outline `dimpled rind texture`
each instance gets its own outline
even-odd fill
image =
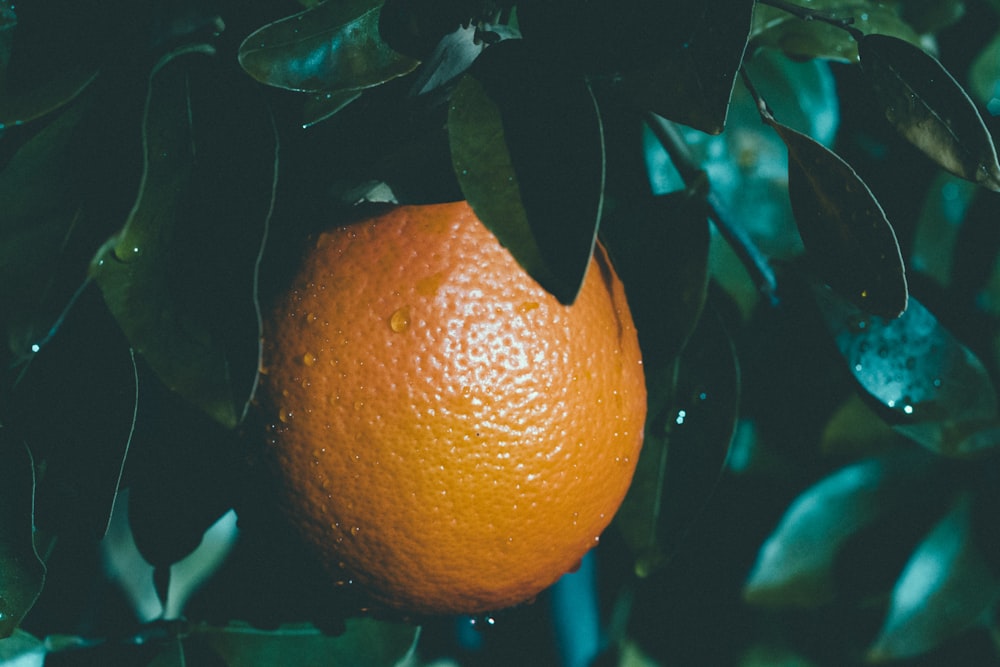
[[[281,481],[281,506],[338,584],[349,578],[377,604],[415,615],[489,612],[528,601],[578,564],[608,525],[628,489],[641,449],[647,395],[637,337],[621,283],[599,244],[575,304],[565,307],[536,284],[464,203],[396,207],[375,218],[317,235],[290,288],[266,317],[260,405],[265,416],[268,455]]]

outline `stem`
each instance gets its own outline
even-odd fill
[[[762,4],[769,5],[792,15],[804,21],[818,21],[846,31],[857,41],[864,37],[864,33],[852,25],[854,21],[853,17],[843,18],[833,17],[826,13],[811,9],[783,0],[757,0]]]
[[[766,297],[772,306],[777,306],[777,281],[768,259],[757,247],[745,230],[734,224],[723,213],[724,207],[709,187],[706,197],[709,218],[732,248],[754,282],[759,292]],[[705,187],[705,174],[697,165],[687,146],[673,123],[652,112],[647,112],[644,118],[654,135],[667,152],[687,188],[695,190]]]

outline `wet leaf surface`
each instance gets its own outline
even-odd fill
[[[68,70],[51,80],[29,92],[14,95],[0,93],[0,128],[22,124],[42,117],[64,106],[78,97],[97,77],[98,71],[91,68],[77,68]]]
[[[539,284],[564,303],[571,303],[580,289],[592,252],[603,203],[604,151],[601,121],[591,89],[582,77],[572,77],[537,61],[519,40],[506,40],[486,50],[453,93],[448,116],[448,132],[453,165],[461,190],[481,220]]]
[[[1000,166],[993,140],[979,112],[965,91],[938,61],[916,46],[900,39],[882,35],[867,35],[860,41],[859,48],[861,66],[872,86],[889,122],[909,141],[946,170],[995,191],[1000,191]]]
[[[1000,577],[991,567],[974,541],[972,521],[972,497],[964,494],[954,504],[950,511],[933,529],[913,554],[892,591],[888,614],[880,633],[868,652],[868,659],[874,662],[883,662],[914,657],[928,652],[977,623],[1000,593]]]
[[[908,293],[904,266],[896,236],[880,205],[868,187],[851,166],[834,153],[808,136],[779,123],[767,112],[762,112],[762,119],[777,132],[787,146],[789,157],[788,173],[791,204],[803,243],[817,275],[833,289],[867,312],[886,317],[896,317],[906,309]]]
[[[256,265],[269,218],[277,164],[275,141],[268,112],[254,92],[243,87],[242,82],[219,78],[208,53],[198,48],[167,56],[152,73],[143,128],[145,164],[142,187],[125,227],[98,252],[90,267],[109,307],[137,351],[165,384],[229,428],[240,422],[254,385],[259,355],[258,322],[255,300]],[[236,122],[226,111],[255,119]]]
[[[418,62],[393,50],[383,40],[379,32],[379,16],[382,4],[381,0],[351,0],[347,2],[325,2],[265,26],[248,36],[240,46],[239,61],[243,68],[258,81],[276,87],[299,91],[330,92],[361,89],[378,85],[408,73],[416,67]]]
[[[739,404],[739,369],[732,343],[718,315],[707,308],[687,346],[670,373],[661,373],[647,381],[669,383],[665,400],[650,404],[659,408],[648,417],[644,445],[629,492],[614,520],[635,556],[635,572],[643,578],[662,567],[696,525],[721,475],[735,427]]]
[[[1,429],[0,434],[0,639],[0,646],[11,636],[34,604],[42,588],[45,577],[45,566],[34,549],[34,507],[35,477],[34,462],[28,449],[23,442],[18,442],[9,429]]]
[[[208,647],[230,667],[273,664],[281,664],[290,667],[306,667],[319,664],[342,664],[360,667],[392,667],[399,664],[411,651],[419,634],[419,629],[411,625],[366,619],[348,619],[344,633],[338,636],[327,635],[310,625],[289,625],[267,631],[236,623],[221,627],[203,625],[195,626],[185,641],[185,648],[199,645]]]
[[[934,316],[916,299],[911,299],[906,312],[898,318],[890,320],[868,315],[822,288],[816,288],[815,292],[822,316],[849,371],[883,417],[898,431],[933,451],[948,456],[967,456],[977,454],[998,444],[991,440],[973,438],[974,433],[995,425],[997,417],[997,395],[989,374],[979,359],[940,324]]]
[[[744,589],[744,598],[752,604],[813,608],[832,603],[837,592],[837,560],[862,530],[911,503],[913,495],[932,479],[933,461],[930,457],[911,456],[909,452],[897,452],[887,456],[872,458],[846,467],[821,480],[796,498],[783,515],[778,525],[761,547]]]
[[[755,3],[744,0],[710,0],[704,4],[704,12],[688,40],[648,60],[653,63],[627,70],[622,74],[624,90],[642,107],[669,119],[712,134],[720,134],[725,126],[736,75],[742,63]]]

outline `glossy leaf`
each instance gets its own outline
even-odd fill
[[[486,47],[486,43],[478,38],[476,25],[460,26],[454,31],[444,36],[417,72],[411,90],[414,95],[427,94],[454,80],[466,71]]]
[[[710,0],[704,3],[704,13],[696,24],[690,37],[683,44],[670,48],[642,65],[622,72],[621,78],[626,92],[642,107],[669,119],[711,134],[720,134],[725,126],[736,75],[742,63],[755,4],[744,0]]]
[[[418,62],[391,49],[382,39],[379,32],[379,16],[382,4],[381,0],[351,0],[347,2],[330,0],[265,26],[249,35],[239,47],[239,63],[254,78],[268,85],[297,91],[330,92],[361,89],[375,86],[408,73],[416,67]]]
[[[815,290],[822,315],[841,355],[857,382],[896,430],[935,452],[950,456],[966,456],[980,453],[981,448],[995,446],[994,442],[969,438],[977,431],[995,423],[998,415],[997,396],[991,378],[981,362],[971,351],[954,338],[919,301],[912,299],[906,312],[897,319],[890,320],[868,315],[822,288]]]
[[[646,381],[669,382],[665,398],[649,402],[653,408],[647,420],[644,445],[630,489],[614,521],[635,556],[635,572],[644,578],[661,567],[695,526],[722,472],[735,427],[740,395],[738,363],[732,343],[716,312],[707,309],[688,344],[672,369]]]
[[[848,542],[865,528],[905,505],[929,478],[933,469],[931,460],[903,453],[873,458],[848,466],[818,482],[796,498],[783,515],[778,525],[762,546],[744,589],[744,598],[752,604],[813,608],[833,602],[836,592],[835,563]]]
[[[68,70],[42,85],[25,93],[15,95],[11,94],[0,94],[0,128],[17,125],[40,118],[62,107],[77,98],[97,77],[99,71],[89,68],[79,68]]]
[[[866,35],[859,44],[860,63],[884,109],[887,120],[909,141],[946,170],[995,191],[1000,191],[1000,166],[993,140],[979,112],[964,90],[937,60],[912,44],[894,37],[879,35]]]
[[[537,61],[520,40],[507,40],[487,49],[453,92],[448,117],[448,132],[453,166],[462,192],[481,220],[539,284],[567,305],[575,299],[590,261],[603,204],[604,150],[601,122],[592,92],[584,78],[568,76]]]
[[[4,638],[10,637],[34,604],[42,588],[45,577],[45,566],[34,549],[34,505],[35,477],[34,462],[27,447],[9,437],[9,431],[0,431],[8,436],[0,438],[0,646]]]
[[[926,653],[976,624],[1000,594],[1000,579],[976,544],[972,519],[972,499],[970,495],[963,495],[914,552],[892,591],[888,614],[880,633],[867,654],[870,661],[879,662],[910,658]]]
[[[91,273],[101,288],[105,301],[136,350],[168,387],[226,426],[232,427],[241,419],[254,385],[259,353],[254,295],[255,266],[268,219],[277,165],[274,138],[266,132],[271,119],[258,100],[235,83],[210,78],[214,68],[204,49],[195,48],[169,55],[157,65],[151,76],[143,125],[144,173],[139,195],[123,229],[102,247],[92,261]],[[202,94],[231,96],[228,106],[203,106]],[[222,115],[213,117],[210,109],[238,109],[241,116],[240,124]],[[219,126],[193,125],[195,119],[213,119]],[[233,155],[246,156],[234,162]]]
[[[803,243],[819,277],[836,291],[867,312],[886,317],[896,317],[906,309],[908,293],[904,266],[896,236],[881,206],[865,183],[849,165],[834,153],[809,137],[777,122],[769,112],[762,111],[762,119],[774,128],[787,146],[789,158],[788,175],[791,204]]]
[[[302,127],[308,128],[332,117],[360,97],[364,91],[360,89],[351,89],[336,92],[318,93],[311,96],[304,105]]]
[[[395,667],[413,652],[420,629],[408,624],[386,622],[365,618],[353,618],[346,621],[346,630],[338,636],[330,636],[310,625],[287,625],[274,630],[262,630],[234,622],[222,627],[204,625],[194,626],[185,642],[186,646],[197,644],[208,646],[230,667],[279,664],[289,667],[309,667],[313,665],[351,665],[355,667]]]
[[[9,637],[0,641],[0,664],[12,667],[43,667],[47,650],[45,642],[22,630],[18,629]]]
[[[753,27],[750,36],[750,51],[760,48],[776,49],[797,60],[816,58],[846,62],[856,62],[858,58],[858,44],[847,31],[820,21],[805,21],[778,8],[759,3],[754,13]],[[795,3],[837,19],[852,18],[852,27],[866,34],[880,34],[891,35],[916,44],[920,44],[920,35],[900,17],[896,7],[887,3],[875,3],[864,0],[814,0],[808,3]]]

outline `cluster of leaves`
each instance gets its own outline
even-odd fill
[[[853,442],[849,464],[801,491],[762,546],[743,591],[748,604],[771,607],[876,609],[883,624],[865,652],[848,643],[836,659],[899,659],[925,653],[991,619],[1000,584],[1000,543],[988,520],[998,501],[992,485],[1000,421],[995,387],[1000,336],[986,342],[1000,313],[992,215],[1000,185],[1000,165],[981,107],[995,105],[997,38],[971,66],[973,97],[929,51],[966,10],[963,2],[816,0],[795,5],[784,0],[589,1],[551,0],[331,0],[319,3],[125,3],[52,3],[45,8],[0,5],[0,324],[7,338],[0,412],[0,633],[0,658],[36,656],[115,645],[112,640],[52,635],[40,641],[25,629],[44,628],[53,553],[104,537],[105,571],[118,579],[142,627],[123,643],[155,645],[151,664],[244,664],[278,654],[306,665],[318,655],[340,656],[353,664],[393,664],[412,651],[414,628],[364,619],[346,621],[322,599],[286,608],[296,584],[278,576],[267,605],[248,594],[199,607],[191,592],[233,545],[208,539],[236,506],[244,533],[242,581],[291,562],[264,529],[266,512],[245,466],[253,430],[248,418],[258,366],[259,310],[305,233],[371,201],[423,202],[462,197],[539,283],[566,304],[574,300],[598,237],[608,247],[627,286],[641,338],[650,391],[647,444],[615,529],[630,565],[617,592],[611,651],[633,661],[656,648],[628,608],[667,616],[671,599],[637,580],[661,581],[688,534],[697,533],[728,457],[730,473],[754,467],[767,436],[751,433],[769,412],[745,393],[755,380],[745,347],[777,312],[802,326],[812,352],[836,362],[827,372],[847,388],[823,440]],[[830,146],[835,133],[792,117],[815,79],[830,75],[832,62],[855,78],[883,131],[914,147],[909,157],[940,171],[932,193],[949,192],[962,211],[949,219],[928,201],[922,218],[899,225],[879,188]],[[782,172],[766,195],[795,222],[789,227],[734,198],[712,157],[731,170],[776,147]],[[950,331],[915,286],[955,309],[983,326]],[[890,563],[879,582],[857,581],[858,563],[888,551]],[[871,538],[902,515],[908,528],[888,547]],[[119,559],[134,551],[143,578],[138,584]],[[820,112],[837,113],[836,93],[818,92]],[[964,265],[966,249],[977,246],[984,259]],[[259,624],[212,624],[240,617]],[[994,23],[1000,8],[981,6]]]

